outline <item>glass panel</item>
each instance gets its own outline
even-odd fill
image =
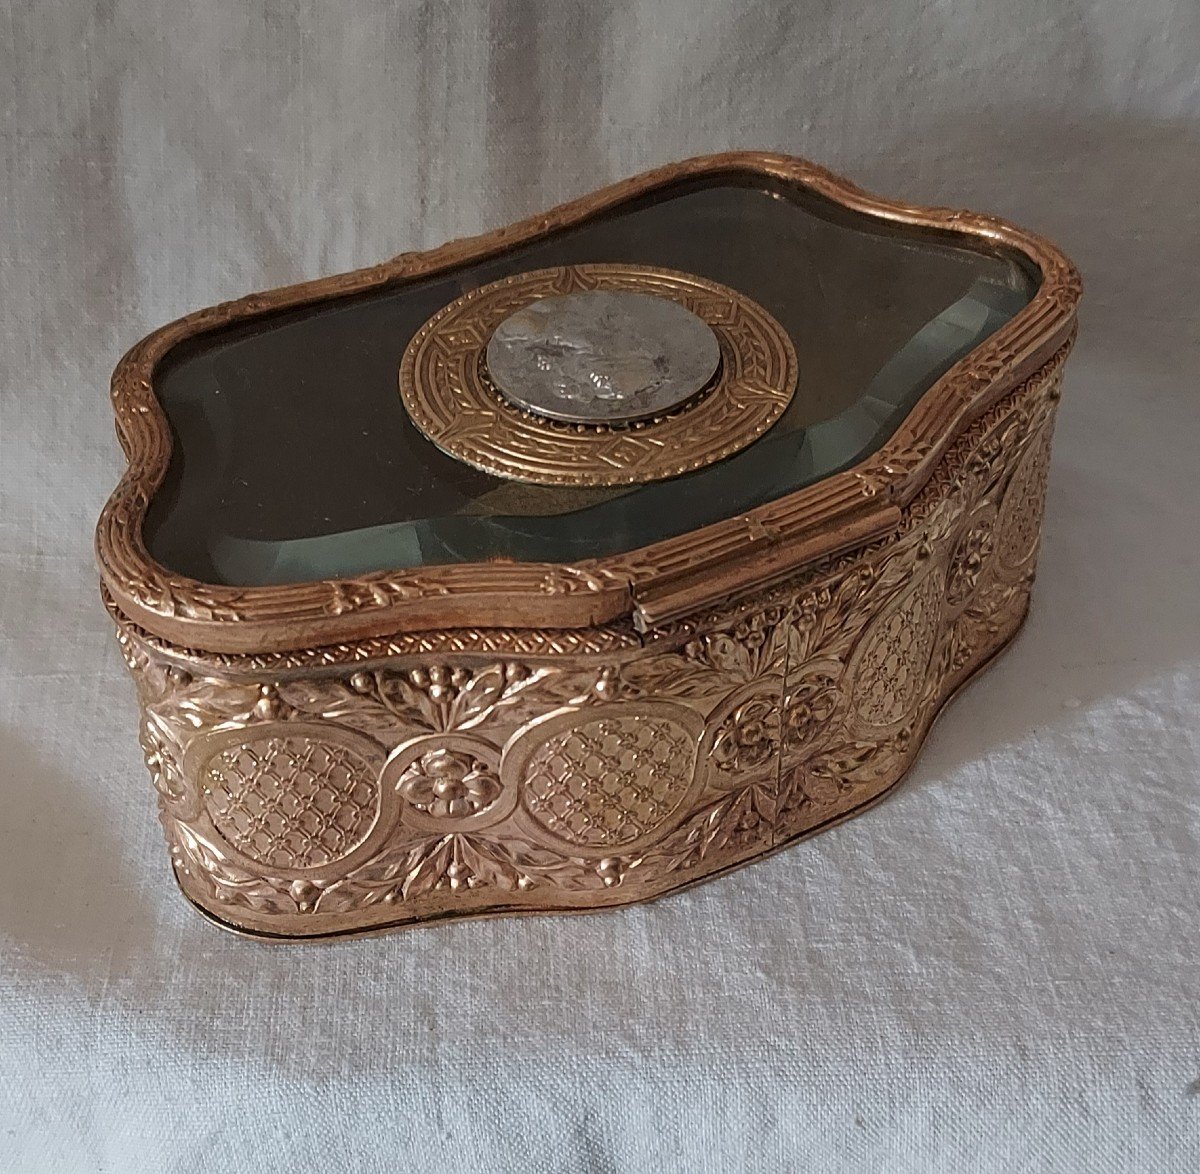
[[[174,433],[175,450],[166,482],[151,507],[146,536],[152,556],[179,572],[210,582],[245,585],[300,581],[396,568],[497,558],[563,562],[621,552],[725,518],[781,496],[856,463],[885,442],[931,383],[1030,301],[1039,279],[1024,260],[910,227],[879,223],[786,183],[733,174],[679,183],[571,230],[431,279],[278,315],[204,336],[174,350],[155,383]],[[760,441],[725,461],[683,477],[632,488],[588,490],[526,485],[489,476],[444,455],[410,423],[398,393],[398,366],[407,342],[433,313],[469,289],[527,269],[588,262],[626,262],[683,270],[731,286],[757,301],[775,316],[794,340],[800,368],[796,396],[783,418]]]

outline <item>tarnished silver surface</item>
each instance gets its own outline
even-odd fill
[[[497,327],[486,348],[486,365],[495,387],[512,403],[548,418],[581,423],[632,422],[669,411],[700,391],[713,377],[721,360],[717,337],[705,322],[679,303],[646,293],[596,290],[540,299],[513,314]]]

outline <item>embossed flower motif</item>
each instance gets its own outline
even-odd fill
[[[162,799],[171,804],[180,804],[187,798],[189,793],[170,743],[152,721],[148,720],[143,723],[141,731],[141,744],[145,764],[151,775],[152,783]]]
[[[772,760],[777,748],[777,738],[773,699],[766,697],[757,697],[744,702],[722,723],[714,740],[712,754],[714,762],[719,770],[731,772],[760,766]]]
[[[439,818],[460,818],[476,814],[494,803],[501,791],[500,781],[490,767],[469,753],[440,748],[426,752],[408,766],[399,779],[398,790],[402,797],[418,810]]]
[[[801,748],[817,740],[836,711],[839,695],[836,681],[829,673],[815,673],[792,685],[785,698],[782,722],[784,743],[790,749]]]

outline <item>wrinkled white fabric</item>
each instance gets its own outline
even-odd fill
[[[731,3],[417,2],[0,0],[0,1169],[7,1171],[585,1170],[1162,1171],[1200,1169],[1200,816],[1199,390],[1200,9],[1190,0]],[[1087,286],[1081,340],[1069,367],[1051,475],[1043,557],[1029,624],[1010,652],[948,709],[907,783],[874,812],[763,864],[656,905],[602,915],[458,924],[337,945],[267,947],[224,936],[201,921],[175,892],[137,740],[134,696],[99,602],[90,546],[92,523],[122,468],[105,393],[109,370],[129,343],[179,313],[245,292],[337,271],[502,223],[656,163],[734,145],[805,153],[888,195],[997,211],[1057,239],[1080,263]]]

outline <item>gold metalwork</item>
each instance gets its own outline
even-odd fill
[[[718,603],[731,592],[787,574],[795,567],[887,534],[897,525],[898,510],[922,491],[949,439],[1052,355],[1073,333],[1081,280],[1071,263],[1048,241],[997,219],[944,208],[920,208],[866,194],[852,184],[802,159],[759,153],[732,153],[694,159],[648,172],[502,230],[419,254],[406,254],[372,268],[254,295],[197,312],[157,330],[130,350],[113,373],[112,394],[117,430],[130,464],[97,523],[96,548],[103,582],[125,616],[178,647],[247,655],[283,652],[301,658],[370,639],[448,647],[485,642],[499,651],[540,644],[605,642],[630,624],[647,628]],[[179,575],[151,559],[142,537],[143,520],[171,459],[171,429],[153,390],[156,368],[175,345],[208,331],[287,309],[442,273],[567,229],[683,179],[733,173],[760,175],[794,183],[879,220],[911,225],[1024,254],[1043,276],[1032,302],[938,380],[879,451],[858,466],[743,514],[625,555],[574,564],[459,564],[286,585],[241,587],[204,583]],[[489,635],[463,636],[483,626]]]
[[[472,290],[436,313],[408,344],[400,368],[400,389],[406,409],[416,426],[441,449],[472,466],[502,477],[545,485],[622,486],[669,478],[707,466],[745,448],[777,422],[794,396],[798,363],[791,340],[775,319],[753,300],[723,285],[684,273],[635,265],[591,264],[530,271]],[[719,339],[722,365],[711,387],[673,411],[646,421],[623,425],[563,424],[520,409],[503,398],[488,379],[484,358],[488,342],[499,323],[536,300],[594,290],[612,290],[649,294],[674,300],[708,324]]]
[[[149,635],[114,610],[121,646],[139,687],[144,745],[180,885],[195,904],[225,926],[272,936],[318,936],[362,931],[454,916],[591,909],[649,899],[744,864],[867,808],[902,778],[942,703],[1011,638],[1025,615],[1033,574],[1064,349],[954,440],[887,538],[799,569],[777,586],[667,626],[645,639],[498,659],[493,653],[428,651],[356,661],[352,648],[317,672],[320,662],[185,652]],[[282,795],[295,799],[268,832],[254,830]]]
[[[180,886],[199,909],[230,928],[278,938],[354,933],[449,917],[589,909],[641,901],[713,877],[866,809],[901,779],[944,701],[1010,639],[1024,618],[1035,568],[1053,421],[1079,293],[1078,274],[1052,245],[993,219],[880,201],[802,161],[755,154],[700,159],[637,178],[504,232],[358,273],[220,306],[167,327],[132,349],[114,374],[113,401],[130,468],[102,514],[96,537],[105,595],[140,696],[141,736]],[[156,365],[183,338],[258,314],[444,270],[569,226],[684,176],[751,171],[800,183],[853,209],[1019,250],[1043,271],[1034,301],[934,384],[883,448],[856,467],[727,521],[620,556],[573,565],[494,564],[441,567],[279,587],[235,588],[189,581],[152,562],[142,540],[142,522],[170,458],[170,432],[153,390]]]

